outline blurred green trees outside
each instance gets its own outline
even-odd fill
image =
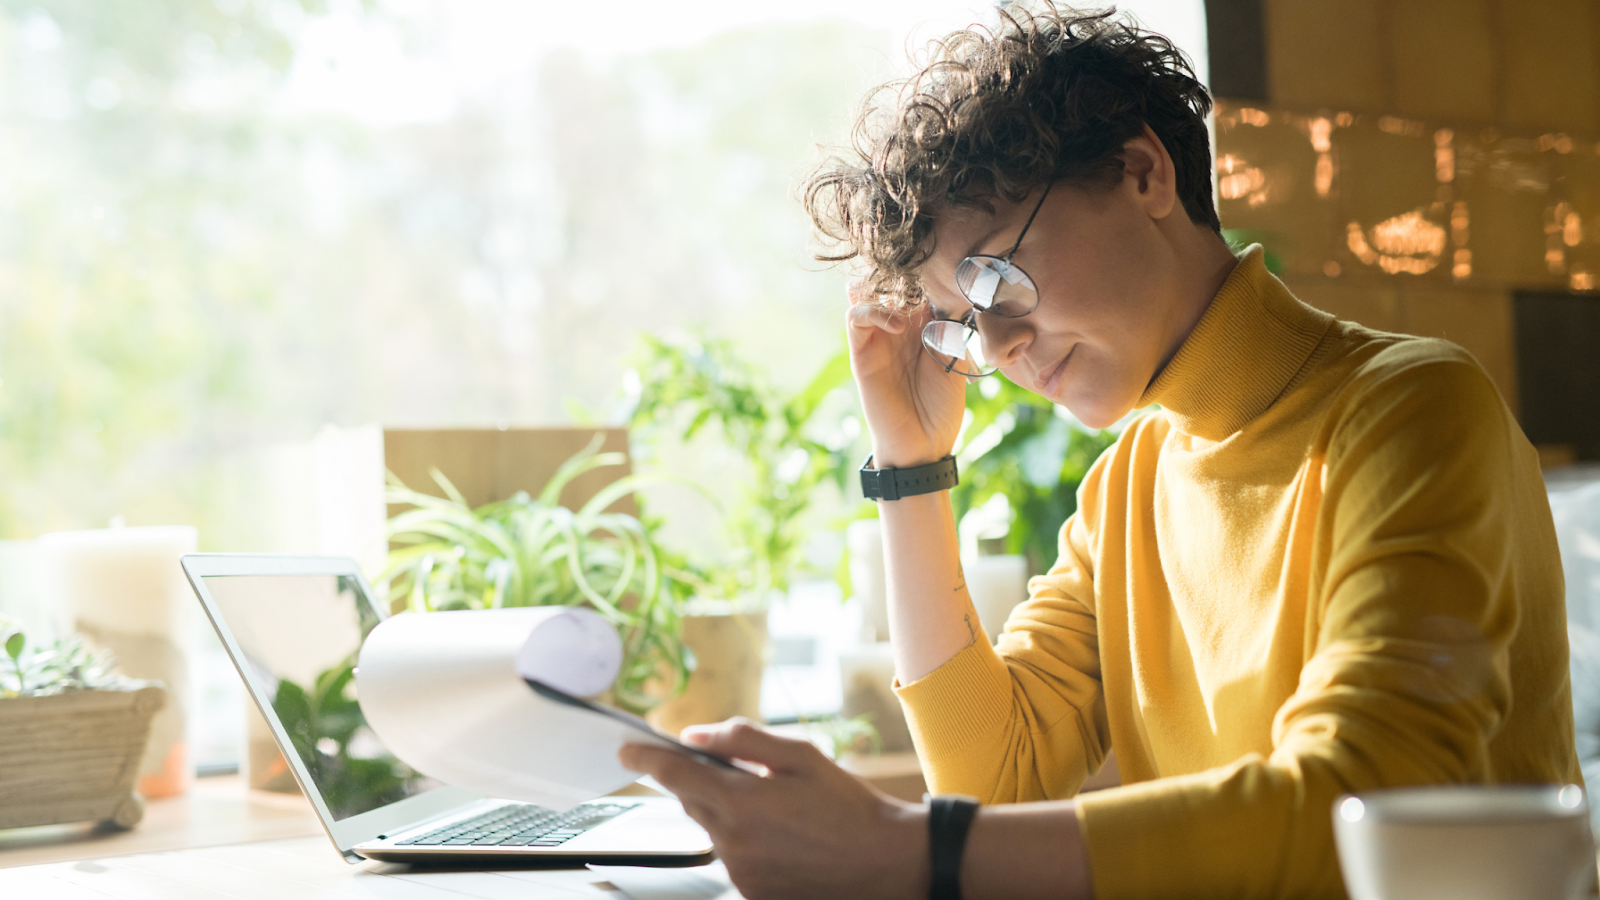
[[[0,539],[99,525],[119,513],[131,524],[196,523],[204,549],[257,549],[260,526],[224,482],[250,473],[238,461],[267,444],[307,439],[322,425],[466,426],[561,423],[571,398],[596,408],[613,396],[639,332],[687,328],[734,341],[792,391],[823,362],[842,327],[844,274],[808,262],[809,226],[791,191],[820,144],[839,142],[861,89],[889,75],[885,36],[845,23],[777,24],[725,34],[692,46],[627,53],[607,61],[573,50],[545,51],[489,89],[461,94],[448,112],[395,121],[289,102],[289,87],[334,64],[308,36],[333,16],[421,57],[435,50],[431,19],[382,5],[301,0],[0,0],[0,511]]]

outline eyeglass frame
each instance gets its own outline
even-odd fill
[[[934,319],[925,325],[920,336],[924,350],[938,362],[939,352],[928,343],[928,329],[941,322],[954,322],[964,327],[970,333],[963,342],[964,346],[976,335],[981,342],[982,338],[976,326],[976,316],[980,313],[1013,319],[1025,317],[1037,309],[1039,298],[1037,284],[1024,268],[1011,262],[1053,187],[1053,182],[1047,182],[1039,200],[1032,211],[1012,248],[1003,256],[980,254],[963,257],[957,265],[957,271],[970,260],[989,259],[998,261],[1021,272],[1028,280],[1034,292],[1034,304],[1025,312],[1012,316],[982,308],[968,296],[966,291],[957,283],[958,291],[971,308],[961,319]],[[953,371],[960,357],[952,356],[949,362],[941,363],[946,373]],[[986,377],[999,371],[999,367],[994,367],[990,371],[971,375],[966,377]]]

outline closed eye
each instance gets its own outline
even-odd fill
[[[939,309],[933,307],[932,312],[934,321],[946,321],[964,325],[968,325],[975,315],[977,309],[968,309],[964,314],[959,317],[950,315]]]

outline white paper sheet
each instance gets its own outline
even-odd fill
[[[366,720],[389,750],[416,770],[446,783],[492,797],[531,802],[561,810],[628,785],[639,777],[616,762],[616,753],[624,742],[650,742],[649,735],[599,715],[544,699],[527,687],[524,675],[578,696],[594,696],[609,687],[619,670],[622,648],[613,626],[592,610],[567,607],[525,608],[400,614],[383,622],[370,633],[361,649],[356,676],[358,695]]]
[[[741,895],[733,886],[722,863],[718,861],[705,866],[685,868],[603,866],[591,864],[587,867],[635,900],[741,900]]]

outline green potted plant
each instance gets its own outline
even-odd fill
[[[0,767],[0,828],[92,821],[112,829],[130,829],[143,818],[144,801],[134,788],[154,715],[166,704],[166,691],[159,683],[131,680],[115,675],[110,657],[89,651],[75,635],[47,646],[34,645],[10,620],[0,619],[0,642],[5,654],[0,660],[0,735],[4,735],[3,763]]]
[[[694,661],[683,645],[680,609],[688,597],[704,589],[704,580],[657,542],[653,525],[625,513],[606,511],[615,501],[653,480],[629,477],[616,480],[575,511],[560,505],[561,492],[573,478],[592,469],[625,463],[622,453],[598,453],[599,436],[588,447],[565,462],[535,497],[521,492],[510,498],[472,508],[442,473],[432,473],[446,497],[428,495],[391,479],[388,502],[413,506],[389,519],[387,530],[392,548],[375,582],[386,587],[391,608],[414,612],[547,605],[587,605],[614,623],[624,644],[624,662],[609,699],[619,707],[641,714],[682,690]]]
[[[957,521],[1000,496],[1008,509],[1002,530],[1004,552],[1026,556],[1030,575],[1042,572],[1057,559],[1059,530],[1077,508],[1076,491],[1093,463],[1118,438],[1118,429],[1088,429],[1050,401],[996,375],[968,387],[966,405],[972,416],[957,454],[961,466],[960,483],[952,492],[952,504]]]
[[[799,392],[786,397],[736,354],[731,340],[667,338],[645,335],[645,353],[637,372],[640,388],[627,418],[635,439],[636,459],[648,461],[652,445],[665,438],[689,443],[707,426],[718,427],[726,444],[738,448],[749,468],[724,518],[730,559],[711,577],[721,596],[758,608],[788,588],[804,545],[804,518],[820,486],[832,480],[840,485],[850,466],[852,446],[829,443],[818,436],[820,414],[827,396],[850,384],[849,358],[843,350],[829,359]]]
[[[689,443],[707,427],[717,429],[724,445],[737,448],[748,472],[735,486],[723,522],[728,557],[716,566],[685,625],[685,640],[694,650],[699,664],[686,692],[660,708],[652,718],[660,727],[675,731],[686,725],[717,721],[736,715],[758,718],[767,639],[766,609],[774,599],[785,595],[802,556],[807,515],[821,486],[844,475],[852,449],[843,442],[831,443],[819,437],[826,398],[849,383],[849,361],[843,351],[831,358],[801,390],[788,397],[768,383],[723,340],[645,336],[645,352],[636,373],[639,390],[626,414],[636,447],[635,458],[649,463],[654,448],[666,441]]]

